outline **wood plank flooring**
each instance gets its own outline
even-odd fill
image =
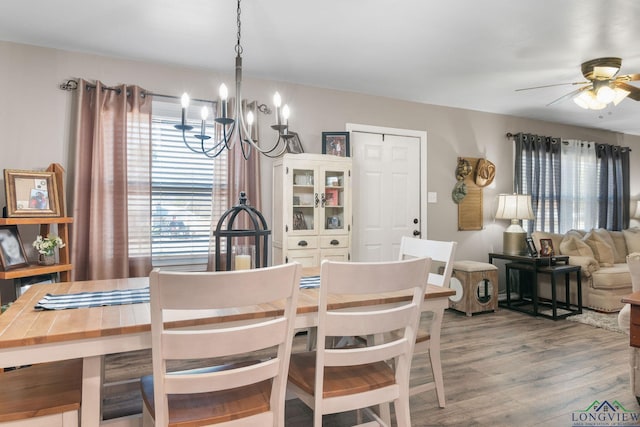
[[[439,409],[434,391],[411,397],[412,426],[571,426],[571,412],[585,409],[595,400],[619,401],[628,411],[640,412],[640,407],[630,390],[628,367],[629,353],[628,336],[590,326],[564,320],[554,321],[502,309],[496,313],[475,314],[472,318],[449,309],[444,315],[441,349],[447,408]],[[151,372],[149,352],[137,352],[136,354],[108,356],[106,364],[106,379],[113,381],[119,381]],[[105,414],[112,416],[139,411],[141,407],[137,384],[124,384],[112,387],[104,404]],[[286,416],[286,427],[307,427],[312,425],[312,412],[298,400],[287,401]],[[431,376],[426,356],[420,355],[414,358],[411,381],[418,381]],[[353,413],[325,416],[324,425],[334,427],[351,426],[356,421]],[[295,347],[303,349],[306,337],[297,336]]]

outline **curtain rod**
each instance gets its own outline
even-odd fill
[[[609,144],[604,144],[592,142],[595,144],[601,146],[600,150],[604,148],[602,146],[606,145],[610,145],[613,147],[617,147],[621,149],[628,149],[630,153],[633,150],[629,147],[625,147],[617,145]],[[515,135],[509,132],[506,133],[506,138],[508,139],[512,139],[516,136]],[[563,141],[562,138],[560,138],[562,142],[566,144],[568,143],[567,141]]]
[[[69,79],[59,85],[59,89],[67,91],[72,91],[78,89],[78,81],[73,79]],[[143,91],[141,96],[146,96],[147,94],[153,96],[159,96],[174,99],[182,99],[178,96],[161,94]],[[118,95],[121,91],[121,88],[117,87],[102,86],[102,90],[109,90],[118,92]],[[201,99],[193,99],[194,101],[210,103],[214,104],[218,102],[217,101]],[[95,89],[96,85],[95,84],[87,83],[87,87]]]

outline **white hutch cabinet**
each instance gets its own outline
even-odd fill
[[[351,245],[351,224],[352,220],[351,203],[351,172],[352,162],[350,158],[328,155],[300,153],[302,154],[287,154],[274,162],[273,181],[273,228],[273,248],[272,253],[274,265],[297,261],[304,266],[319,266],[322,260],[327,259],[342,261],[350,261]]]

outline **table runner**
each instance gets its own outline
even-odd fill
[[[41,310],[58,310],[78,308],[83,308],[118,305],[141,303],[149,302],[149,287],[135,289],[104,291],[76,293],[77,294],[46,294],[33,308]],[[301,277],[300,288],[314,288],[319,286],[320,282],[320,276]]]

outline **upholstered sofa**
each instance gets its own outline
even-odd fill
[[[540,239],[552,239],[554,254],[569,255],[569,264],[581,266],[582,301],[584,306],[596,310],[606,312],[615,312],[620,310],[623,306],[621,299],[632,292],[631,276],[626,261],[627,254],[634,252],[640,252],[640,228],[633,228],[621,231],[610,231],[602,229],[595,229],[590,231],[576,230],[571,230],[564,234],[537,232],[532,233],[532,237],[536,246],[540,248]],[[538,291],[540,298],[550,298],[551,294],[550,286],[544,285],[545,275],[540,280]],[[572,302],[576,301],[576,286],[571,286]],[[563,292],[564,284],[559,284],[560,292]]]

